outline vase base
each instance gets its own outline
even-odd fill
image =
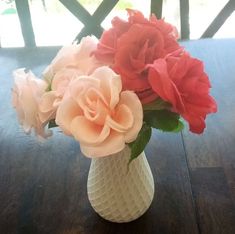
[[[95,211],[103,218],[111,222],[120,223],[130,222],[137,219],[145,213],[151,204],[154,194],[154,182],[150,167],[145,156],[144,152],[136,159],[131,162],[128,173],[127,172],[127,166],[130,156],[129,147],[124,150],[114,155],[97,159],[92,159],[91,165],[88,178],[88,183],[87,187],[88,191],[88,197],[91,204]]]

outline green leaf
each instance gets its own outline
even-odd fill
[[[182,130],[184,126],[180,119],[180,116],[176,113],[172,112],[168,110],[156,110],[152,111],[145,111],[144,114],[144,120],[148,125],[152,127],[163,131],[172,132],[178,132]]]
[[[171,108],[169,107],[172,106],[168,103],[159,98],[158,99],[150,103],[146,104],[143,105],[143,109],[144,111],[159,110]]]
[[[131,150],[131,155],[130,159],[128,163],[128,167],[132,160],[133,160],[139,156],[142,153],[150,139],[152,130],[151,131],[151,127],[149,126],[144,122],[142,127],[135,141],[131,143],[128,144]]]
[[[55,119],[51,120],[50,119],[48,126],[49,130],[51,128],[58,127],[58,126],[55,121]]]
[[[45,91],[48,92],[52,90],[51,85],[51,83],[49,83]]]
[[[172,131],[172,132],[177,133],[183,130],[184,128],[184,124],[179,118],[178,127],[177,128]]]

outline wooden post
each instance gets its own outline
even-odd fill
[[[180,0],[180,14],[181,30],[181,39],[189,39],[190,34],[189,23],[189,0]]]
[[[18,16],[20,21],[21,29],[24,40],[25,46],[28,47],[34,47],[36,46],[34,33],[31,20],[31,16],[30,13],[28,0],[15,0],[16,8],[17,8]]]
[[[156,15],[158,19],[162,18],[162,8],[163,0],[151,0],[151,13],[155,14]]]
[[[217,32],[227,19],[232,13],[235,9],[235,2],[234,0],[230,0],[219,13],[217,16],[209,26],[206,30],[201,37],[202,38],[213,37],[216,32]]]

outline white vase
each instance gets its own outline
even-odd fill
[[[100,216],[109,221],[119,223],[129,222],[138,218],[146,212],[152,202],[154,194],[154,182],[151,170],[148,163],[144,152],[141,153],[138,158],[132,161],[129,167],[129,171],[127,173],[127,166],[130,156],[130,150],[127,146],[123,151],[113,155],[101,158],[96,158],[92,159],[88,177],[87,189],[88,191],[88,197],[92,207]]]

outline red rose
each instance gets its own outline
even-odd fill
[[[217,106],[215,100],[209,95],[210,83],[208,77],[204,71],[203,64],[201,61],[191,57],[186,52],[177,57],[173,55],[170,55],[163,59],[163,58],[155,60],[153,64],[149,66],[148,80],[153,90],[164,100],[172,104],[173,111],[179,113],[183,118],[189,122],[190,130],[195,133],[202,133],[205,127],[205,119],[207,114],[217,111]]]
[[[143,103],[147,103],[153,101],[157,96],[155,92],[151,89],[151,86],[148,81],[148,74],[147,65],[152,64],[157,58],[164,58],[167,54],[172,52],[181,48],[177,42],[177,34],[175,28],[169,24],[165,23],[164,20],[159,20],[153,15],[148,21],[139,11],[128,10],[129,17],[127,22],[115,17],[112,21],[112,28],[104,32],[101,38],[96,51],[94,53],[98,59],[106,63],[110,64],[114,71],[121,75],[124,90],[133,90],[136,92]]]
[[[128,31],[132,24],[137,23],[143,23],[141,24],[148,22],[148,20],[144,18],[144,17],[141,12],[136,11],[132,10],[127,10],[129,15],[128,22],[123,20],[118,17],[114,17],[112,20],[112,28],[106,31],[104,31],[102,35],[98,44],[97,49],[94,53],[98,59],[102,60],[104,62],[109,63],[113,63],[113,61],[117,47],[117,39],[124,33]]]

